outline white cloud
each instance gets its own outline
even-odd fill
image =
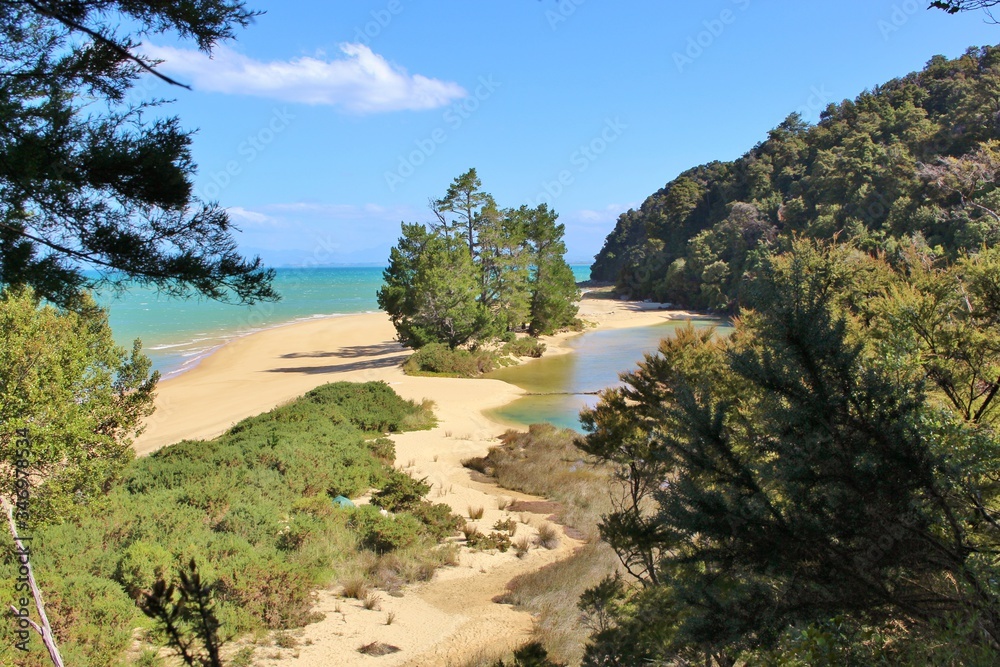
[[[385,219],[399,221],[399,219],[420,219],[427,217],[427,213],[419,213],[411,207],[403,205],[388,207],[372,203],[367,203],[362,205],[346,204],[334,204],[310,202],[271,203],[263,207],[270,211],[289,214],[312,215],[329,218],[342,219]]]
[[[580,209],[563,216],[575,222],[590,224],[605,225],[610,222],[614,223],[620,214],[631,208],[635,208],[636,204],[628,204],[624,205],[616,204],[610,204],[604,208],[596,210],[588,209]]]
[[[417,74],[411,75],[403,68],[391,63],[362,44],[342,44],[343,57],[333,60],[314,57],[303,57],[285,61],[261,62],[223,46],[216,48],[211,59],[200,51],[150,45],[145,46],[145,55],[163,62],[159,68],[200,90],[230,94],[258,96],[287,102],[336,106],[353,113],[363,114],[405,110],[418,110],[439,108],[468,95],[459,84]]]
[[[234,219],[247,222],[258,225],[266,224],[274,221],[266,215],[257,211],[253,211],[237,206],[227,208],[228,215]]]

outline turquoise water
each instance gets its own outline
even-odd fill
[[[382,267],[330,267],[326,268],[295,268],[277,269],[274,286],[282,296],[282,301],[249,307],[223,304],[215,301],[194,298],[186,300],[165,297],[150,289],[135,287],[120,295],[97,293],[98,302],[109,308],[111,326],[118,344],[130,346],[133,339],[139,338],[155,369],[166,375],[182,372],[225,342],[237,336],[287,323],[320,317],[378,311],[376,293],[382,283]],[[572,266],[578,281],[589,279],[589,266]]]
[[[677,329],[689,323],[696,328],[716,326],[719,335],[726,335],[732,329],[725,322],[711,319],[678,319],[660,325],[585,333],[570,340],[568,344],[574,353],[544,358],[518,366],[505,368],[491,373],[489,377],[503,380],[535,394],[521,398],[501,408],[491,411],[490,415],[503,421],[523,425],[540,422],[548,422],[560,427],[580,430],[579,411],[585,407],[593,407],[597,401],[596,392],[606,387],[620,384],[619,373],[632,370],[645,354],[656,350],[661,339],[672,336]]]

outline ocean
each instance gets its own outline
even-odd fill
[[[249,307],[224,304],[211,300],[192,298],[186,300],[166,297],[153,289],[134,287],[119,295],[108,292],[96,294],[98,302],[109,309],[111,327],[118,344],[130,347],[134,339],[139,338],[155,369],[167,377],[187,370],[225,342],[239,336],[284,324],[316,318],[378,311],[376,293],[382,283],[382,267],[330,267],[326,268],[277,268],[274,286],[282,296],[282,301]],[[573,272],[579,282],[589,279],[589,265],[573,265]]]

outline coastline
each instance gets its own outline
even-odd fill
[[[394,434],[398,467],[432,485],[430,500],[448,504],[457,515],[468,516],[471,507],[484,508],[483,518],[475,522],[483,531],[512,514],[505,509],[511,500],[532,502],[545,500],[473,479],[461,460],[484,455],[508,427],[490,418],[483,411],[503,406],[525,392],[501,380],[404,376],[400,364],[411,353],[394,340],[395,332],[387,315],[382,312],[326,318],[284,325],[236,338],[203,359],[197,367],[160,383],[156,398],[157,412],[147,421],[148,429],[135,443],[136,454],[144,455],[183,439],[205,439],[217,436],[239,420],[270,409],[320,385],[336,381],[386,381],[403,399],[433,401],[438,424],[430,430]],[[460,664],[477,655],[500,655],[530,640],[533,624],[532,614],[495,601],[511,579],[571,556],[583,543],[559,528],[560,542],[556,549],[532,548],[523,559],[514,554],[462,549],[457,565],[438,570],[431,581],[406,587],[403,597],[383,596],[380,613],[365,609],[359,601],[343,598],[337,582],[315,592],[315,609],[324,619],[294,631],[295,648],[286,650],[266,641],[254,664],[266,666],[322,667],[334,654],[344,667],[369,665],[371,658],[358,652],[357,647],[377,641],[399,647],[399,652],[378,658],[382,666]],[[690,313],[662,310],[659,305],[617,301],[590,292],[582,298],[580,318],[594,324],[583,331],[653,325]],[[536,536],[539,528],[553,522],[546,509],[516,513],[518,536]],[[544,338],[548,354],[569,353],[566,340],[583,332],[572,332]],[[385,623],[390,612],[394,622]]]
[[[154,414],[145,421],[146,429],[132,444],[138,456],[148,454],[162,447],[186,439],[212,439],[242,419],[264,412],[323,384],[336,381],[387,381],[402,397],[421,402],[425,398],[435,401],[440,411],[468,414],[499,407],[523,394],[523,390],[498,380],[413,377],[403,374],[401,364],[411,352],[395,341],[395,331],[385,312],[327,316],[279,325],[235,337],[214,349],[191,368],[162,380],[157,387]],[[580,318],[590,325],[581,332],[566,332],[541,338],[546,344],[546,355],[570,353],[567,340],[588,331],[655,325],[671,319],[699,315],[685,311],[665,310],[662,304],[622,301],[609,298],[607,289],[587,290],[580,301]],[[475,430],[483,432],[510,427],[481,415],[475,421]],[[464,430],[472,426],[462,419],[456,427]],[[444,414],[437,414],[440,422],[446,422]]]

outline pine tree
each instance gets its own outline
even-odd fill
[[[171,84],[178,83],[156,71],[155,63],[142,55],[138,37],[166,33],[195,41],[205,52],[234,35],[235,28],[247,25],[255,15],[241,0],[195,0],[179,3],[33,1],[0,3],[0,136],[0,286],[31,286],[37,295],[60,305],[75,305],[80,289],[95,284],[82,270],[91,267],[105,280],[118,285],[133,281],[154,286],[170,294],[201,294],[212,298],[247,303],[278,298],[270,285],[274,272],[264,269],[259,258],[247,260],[238,253],[228,214],[215,203],[199,201],[193,193],[192,180],[195,170],[190,150],[191,134],[181,129],[177,118],[150,119],[154,103],[131,104],[127,94],[141,76],[153,75]]]

